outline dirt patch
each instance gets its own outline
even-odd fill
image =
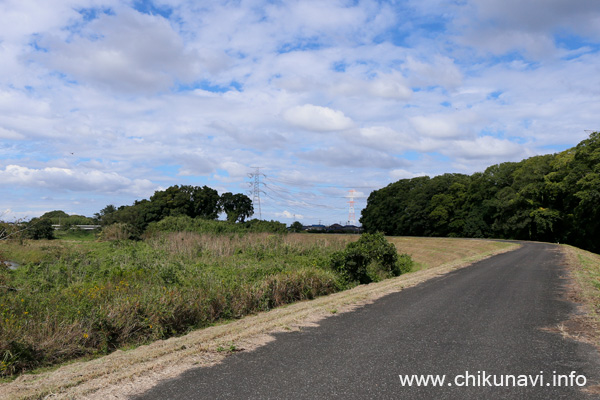
[[[586,343],[591,344],[596,346],[598,339],[598,325],[588,315],[575,315],[568,320],[553,327],[542,328],[542,330],[560,334],[565,338],[575,340]]]
[[[518,246],[480,241],[479,251],[474,250],[475,241],[469,241],[467,252],[443,264],[377,283],[359,286],[353,289],[308,301],[298,303],[250,316],[231,322],[192,332],[186,336],[160,341],[128,351],[118,351],[96,360],[72,363],[52,371],[33,375],[24,375],[12,382],[0,385],[0,399],[124,399],[132,395],[144,392],[162,380],[172,378],[191,368],[214,365],[222,361],[227,355],[239,350],[250,351],[274,340],[273,333],[296,330],[317,325],[322,319],[353,310],[379,298],[471,264],[487,257],[514,249]],[[452,241],[451,247],[457,248],[458,241]],[[438,246],[443,249],[451,243],[443,243]],[[434,245],[435,241],[429,241],[429,245]]]

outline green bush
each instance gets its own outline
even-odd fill
[[[349,243],[345,250],[333,254],[331,258],[331,263],[333,268],[345,276],[348,281],[356,281],[361,284],[379,281],[394,276],[398,276],[411,270],[413,262],[410,256],[406,254],[398,255],[395,246],[387,241],[382,233],[371,234],[367,233],[360,236],[358,241]]]
[[[191,232],[211,234],[228,234],[237,233],[241,234],[248,233],[259,233],[263,232],[274,233],[287,233],[286,225],[280,222],[259,220],[255,219],[244,222],[240,222],[236,223],[228,221],[211,220],[200,218],[194,218],[187,216],[169,216],[159,221],[150,223],[145,232],[150,236],[160,232]]]
[[[27,228],[25,232],[26,236],[31,239],[37,240],[44,239],[54,239],[54,231],[51,220],[46,218],[34,218],[27,224]]]

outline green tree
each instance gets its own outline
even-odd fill
[[[397,235],[490,237],[570,243],[592,251],[600,251],[600,137],[600,133],[594,132],[588,138],[572,148],[559,153],[532,157],[518,162],[508,162],[490,166],[483,172],[474,174],[469,177],[458,174],[446,174],[432,178],[424,177],[401,180],[371,193],[362,214],[361,221],[367,232],[381,231]]]
[[[117,209],[114,205],[110,204],[105,207],[99,211],[100,212],[94,214],[94,219],[98,222],[104,225],[105,225],[106,222],[110,220],[110,216],[117,211]]]
[[[42,219],[49,219],[58,224],[60,219],[68,218],[69,214],[61,210],[57,210],[53,211],[47,212],[40,217]]]
[[[25,232],[27,237],[31,239],[37,240],[42,239],[54,239],[54,230],[52,226],[52,221],[48,218],[34,218],[27,224],[27,228]]]
[[[302,232],[304,229],[303,224],[298,221],[294,221],[290,226],[290,231],[295,233]]]
[[[170,216],[191,215],[193,212],[193,204],[191,200],[191,194],[181,186],[181,189],[178,185],[174,185],[163,191],[156,191],[153,196],[150,197],[151,206],[147,208],[147,211],[152,213],[149,219],[153,221],[157,221],[165,217]]]
[[[217,191],[207,186],[200,187],[192,186],[182,186],[182,190],[188,194],[191,204],[191,213],[187,215],[194,217],[199,217],[204,219],[215,220],[217,219],[221,209],[220,197]]]
[[[226,213],[228,222],[244,222],[246,218],[250,217],[254,213],[252,201],[249,197],[242,194],[233,194],[230,192],[226,192],[221,195],[220,200],[221,209]]]

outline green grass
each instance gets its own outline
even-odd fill
[[[72,229],[67,230],[56,230],[53,235],[58,239],[63,240],[86,241],[92,241],[96,240],[99,234],[99,230],[88,230]]]
[[[580,296],[582,301],[589,306],[589,308],[592,313],[596,323],[600,325],[600,255],[576,248],[571,246],[563,245],[563,248],[571,255],[570,262],[575,279],[579,286],[578,296]]]
[[[330,267],[331,254],[344,248],[348,240],[344,237],[316,237],[308,235],[241,234],[215,235],[185,232],[160,234],[142,241],[124,241],[102,242],[92,240],[94,235],[68,232],[59,240],[46,241],[0,242],[0,259],[18,262],[21,266],[15,271],[0,269],[0,375],[9,375],[78,358],[105,354],[122,347],[142,344],[180,334],[227,319],[237,318],[299,300],[309,299],[344,289],[348,285]]]

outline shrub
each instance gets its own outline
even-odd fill
[[[217,234],[215,235],[237,233],[241,234],[266,232],[273,233],[287,233],[286,225],[280,222],[259,220],[254,219],[249,221],[236,223],[228,221],[209,220],[198,217],[194,218],[187,216],[169,216],[157,222],[153,222],[149,224],[146,230],[146,235],[151,236],[160,232],[194,232],[204,234]]]
[[[360,236],[358,241],[349,243],[345,250],[333,254],[331,258],[331,263],[333,268],[345,276],[348,281],[357,281],[362,284],[379,281],[390,277],[398,276],[411,270],[413,262],[410,256],[406,254],[398,255],[395,246],[387,241],[382,233],[371,234],[367,233]]]
[[[137,229],[129,224],[123,223],[115,223],[108,226],[103,227],[100,236],[100,240],[122,240],[139,239],[139,233]]]
[[[54,239],[54,231],[51,220],[46,218],[33,218],[27,225],[26,236],[31,239],[37,240],[42,239]]]

